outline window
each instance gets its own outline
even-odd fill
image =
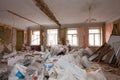
[[[78,42],[77,29],[68,29],[67,32],[67,40],[69,40],[69,44],[72,46],[78,46]]]
[[[32,30],[31,33],[31,45],[40,45],[40,31],[36,30]]]
[[[94,29],[89,29],[89,46],[101,46],[102,44],[102,40],[101,29],[99,28],[92,28]]]
[[[51,46],[52,45],[57,45],[58,41],[58,30],[56,29],[48,29],[47,32],[47,45]]]

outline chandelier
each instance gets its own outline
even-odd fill
[[[86,19],[86,22],[89,23],[96,21],[96,19],[95,18],[91,18],[91,12],[92,6],[89,6],[88,8],[89,12],[88,19]]]

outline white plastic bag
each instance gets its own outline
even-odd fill
[[[61,75],[61,78],[63,78],[63,80],[70,80],[71,79],[71,80],[86,80],[87,76],[86,76],[86,71],[83,69],[79,67],[76,64],[70,62],[71,60],[67,60],[67,58],[62,57],[58,60],[58,62],[57,61],[55,65],[56,66],[56,71],[58,74],[59,77]],[[66,74],[64,74],[65,72]],[[69,58],[68,58],[69,59]],[[71,77],[71,78],[70,77]],[[70,79],[69,78],[70,78]],[[59,80],[59,79],[58,80]],[[62,79],[61,80],[62,80]]]
[[[101,69],[97,69],[99,70],[88,72],[87,76],[88,80],[106,80],[106,79]]]

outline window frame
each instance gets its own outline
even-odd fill
[[[71,35],[72,37],[72,44],[69,43],[70,45],[75,47],[79,46],[78,37],[78,30],[77,28],[68,28],[66,34],[67,34],[66,39],[69,40],[68,38],[68,35]],[[76,34],[68,34],[69,29],[70,30],[76,30],[77,32]],[[73,42],[73,36],[76,36],[77,40],[77,45],[74,45]],[[71,41],[69,41],[69,42],[70,42]]]
[[[98,47],[102,46],[102,42],[103,44],[102,39],[103,41],[102,34],[103,34],[102,31],[102,27],[92,27],[92,28],[88,28],[88,45],[91,47]],[[100,40],[100,45],[96,45],[95,42],[96,44],[95,39],[95,35],[98,35],[99,33],[100,38],[99,36]],[[90,34],[92,34],[94,37],[94,43],[93,44],[95,45],[90,45],[89,38]],[[101,32],[98,33],[89,33],[89,30],[91,29],[97,29]]]
[[[51,46],[58,45],[58,34],[58,29],[47,29],[46,34],[47,32],[47,42],[46,40],[47,46]],[[50,34],[50,32],[48,36],[48,30],[57,30],[56,36],[57,36],[56,38],[57,40],[55,40],[56,42],[57,43],[53,44],[48,43],[48,38],[50,37],[48,37]],[[53,34],[52,33],[52,35],[53,35]]]
[[[30,45],[32,46],[36,46],[40,45],[40,39],[41,41],[40,36],[40,30],[30,30],[30,37],[31,35],[30,40]],[[32,44],[32,33],[36,32],[34,31],[39,31],[39,36],[38,34],[39,38],[39,44]],[[37,40],[37,42],[38,42],[38,41]]]

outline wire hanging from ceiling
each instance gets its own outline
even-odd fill
[[[88,19],[86,19],[86,22],[89,23],[96,21],[96,19],[91,17],[91,15],[92,5],[89,5],[88,8]]]

